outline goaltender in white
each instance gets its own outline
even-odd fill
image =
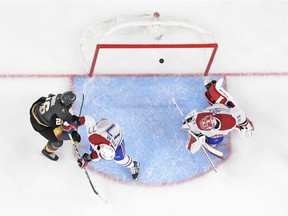
[[[226,91],[222,88],[223,82],[223,77],[217,81],[208,79],[204,80],[204,84],[207,90],[205,93],[205,95],[211,105],[202,111],[198,113],[194,108],[183,120],[182,125],[182,129],[189,132],[190,138],[187,144],[187,149],[193,153],[197,152],[202,146],[206,148],[209,152],[219,157],[219,158],[223,158],[223,153],[213,148],[214,147],[223,141],[225,135],[226,135],[235,129],[239,130],[245,138],[249,138],[252,136],[254,129],[253,123],[247,118],[243,110],[239,106],[236,102],[234,98]]]

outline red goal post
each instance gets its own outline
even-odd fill
[[[207,77],[215,56],[218,46],[212,34],[194,24],[190,21],[186,19],[178,17],[161,16],[156,12],[151,15],[146,14],[135,16],[119,17],[101,20],[94,23],[83,33],[80,42],[80,54],[85,67],[91,77],[96,74],[131,74],[156,73],[175,74],[200,73]]]

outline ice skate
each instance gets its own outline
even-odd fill
[[[56,155],[56,154],[52,152],[53,153],[49,153],[46,149],[46,147],[44,147],[44,148],[41,152],[42,154],[51,160],[56,161],[60,158]]]
[[[137,181],[139,177],[140,163],[136,162],[138,161],[133,161],[134,165],[131,169],[132,176],[133,180]]]

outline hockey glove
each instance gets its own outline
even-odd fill
[[[252,122],[252,121],[247,118],[246,117],[246,121],[242,123],[237,126],[235,126],[239,129],[242,136],[247,139],[251,138],[253,134],[254,130],[254,126]]]
[[[81,168],[85,168],[90,161],[91,161],[91,157],[90,154],[84,153],[83,156],[77,159],[78,166]]]
[[[72,115],[72,121],[78,123],[79,119],[79,117],[75,115]]]
[[[197,113],[197,112],[194,108],[182,121],[182,129],[186,131],[189,131],[191,126],[191,125],[188,124],[193,124],[193,122],[190,122],[194,119],[193,118]]]
[[[81,141],[81,137],[79,133],[76,131],[72,131],[71,135],[74,141],[78,143]]]
[[[84,125],[85,121],[85,117],[83,116],[79,117],[75,115],[73,115],[72,118],[74,123],[78,126]]]
[[[72,133],[73,131],[77,131],[77,125],[73,123],[69,124],[68,122],[64,122],[63,126],[63,130],[69,133]]]

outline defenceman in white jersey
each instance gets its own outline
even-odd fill
[[[113,160],[118,164],[130,169],[132,174],[132,178],[137,182],[139,175],[140,163],[132,160],[130,156],[125,153],[125,147],[122,130],[118,124],[112,122],[107,119],[103,118],[97,124],[92,116],[85,115],[87,116],[80,117],[81,124],[84,124],[86,127],[87,134],[90,145],[90,153],[84,153],[81,158],[77,160],[78,164],[81,168],[86,167],[90,161],[99,161],[100,159],[109,160]]]
[[[235,129],[239,131],[245,138],[249,138],[252,136],[254,129],[253,123],[247,118],[243,110],[239,106],[236,102],[234,98],[226,91],[222,88],[223,82],[223,77],[217,81],[208,79],[204,80],[204,84],[207,90],[205,93],[206,98],[211,105],[202,111],[198,112],[194,109],[185,117],[182,123],[182,129],[189,132],[190,138],[187,144],[187,149],[193,153],[197,152],[202,146],[206,148],[209,152],[223,159],[223,153],[216,150],[213,147],[222,142],[225,135]]]

